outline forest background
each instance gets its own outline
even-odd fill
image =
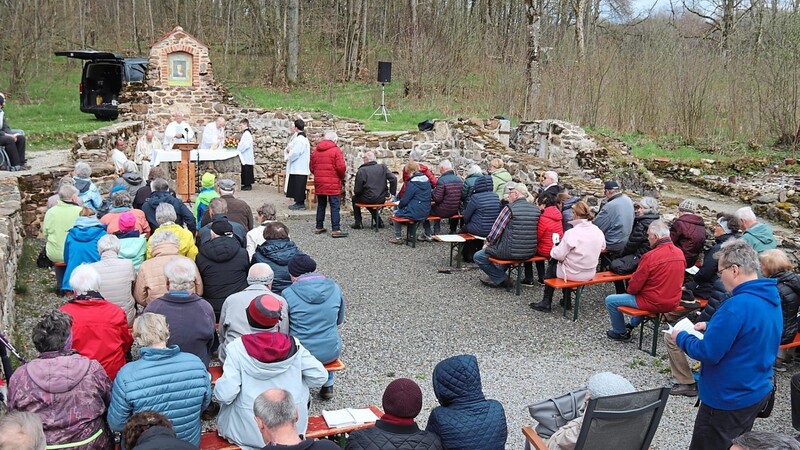
[[[76,109],[80,63],[52,56],[54,51],[86,48],[115,51],[129,56],[146,55],[148,46],[178,24],[210,46],[215,77],[230,87],[242,103],[271,108],[326,109],[335,114],[364,120],[380,102],[380,87],[376,80],[377,61],[393,62],[393,81],[387,87],[387,104],[393,115],[389,124],[369,121],[369,129],[403,128],[425,118],[503,115],[515,121],[543,118],[557,118],[627,136],[657,136],[674,147],[689,145],[703,150],[724,152],[733,144],[751,148],[769,146],[795,150],[800,141],[800,0],[674,0],[670,3],[617,0],[0,0],[0,85],[10,98],[9,116],[18,106],[15,127],[28,128],[44,148],[67,140],[73,134],[104,125]]]

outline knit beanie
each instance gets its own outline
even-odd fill
[[[691,200],[685,199],[680,203],[678,208],[680,212],[685,212],[694,213],[696,210],[696,206],[697,206],[695,202]]]
[[[126,190],[126,187],[123,185],[119,184],[114,186],[113,186],[111,190],[109,195],[113,194],[117,192]]]
[[[123,232],[134,231],[136,224],[136,218],[132,213],[128,212],[123,212],[119,217],[118,222],[119,230]]]
[[[216,178],[214,174],[207,172],[205,173],[204,173],[201,179],[201,186],[204,188],[210,188],[214,187],[215,181]]]
[[[263,294],[256,297],[251,301],[246,310],[246,316],[249,324],[252,328],[259,329],[269,329],[274,327],[280,320],[282,304],[277,298],[270,294]]]
[[[288,271],[291,276],[298,277],[304,274],[315,272],[317,266],[316,262],[309,256],[305,254],[296,254],[290,259],[288,266]]]
[[[602,372],[594,375],[590,378],[587,386],[591,393],[592,398],[597,398],[635,392],[635,387],[625,378],[611,372]]]
[[[393,381],[386,387],[382,400],[382,404],[384,412],[395,417],[413,419],[418,415],[422,407],[422,392],[419,386],[413,380],[406,378],[400,378]]]

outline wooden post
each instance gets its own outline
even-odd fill
[[[192,195],[196,193],[196,186],[195,182],[196,176],[196,165],[190,159],[191,151],[198,148],[198,143],[177,143],[172,146],[181,151],[181,161],[177,166],[176,176],[177,180],[176,187],[176,193],[180,196],[181,200],[185,202],[189,201]]]

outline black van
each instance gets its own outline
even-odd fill
[[[147,68],[147,58],[135,57],[126,58],[114,53],[92,50],[80,50],[78,51],[64,51],[56,52],[55,56],[64,56],[86,61],[83,67],[82,77],[80,87],[80,111],[87,113],[94,114],[98,120],[115,120],[118,116],[117,105],[123,82],[143,82]]]

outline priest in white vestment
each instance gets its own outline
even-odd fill
[[[164,133],[163,146],[165,150],[171,150],[173,145],[177,143],[186,143],[194,139],[194,131],[188,123],[184,121],[183,113],[177,111],[174,115],[174,120],[169,123]]]

